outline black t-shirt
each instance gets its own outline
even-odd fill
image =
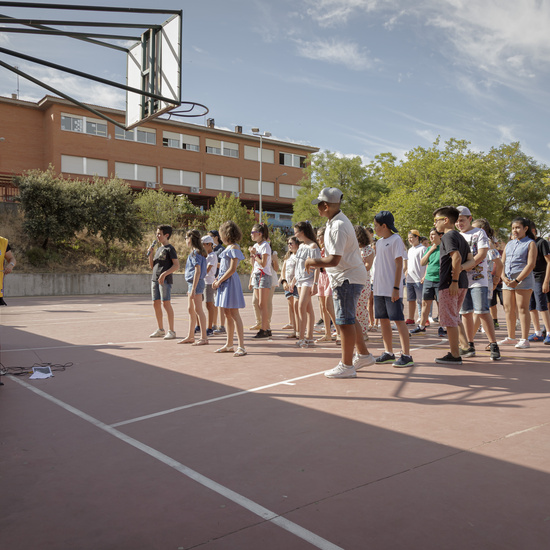
[[[175,248],[171,244],[167,244],[158,248],[155,254],[153,262],[153,270],[152,281],[158,281],[161,274],[170,269],[173,265],[173,260],[178,258]],[[165,279],[165,283],[173,284],[173,277],[171,273]]]
[[[544,257],[550,255],[550,244],[544,239],[540,237],[536,237],[535,241],[537,246],[537,260],[533,271],[534,275],[536,281],[540,282],[544,282],[546,271],[547,262]]]
[[[440,252],[440,277],[439,290],[445,289],[449,288],[452,282],[452,260],[450,253],[454,251],[459,251],[461,258],[461,263],[465,263],[470,252],[470,248],[467,242],[464,238],[458,231],[453,230],[447,232],[441,237]],[[459,288],[468,288],[468,279],[466,271],[461,271],[459,278]]]

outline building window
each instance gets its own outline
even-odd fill
[[[156,145],[156,131],[153,129],[144,128],[140,129],[125,130],[119,127],[115,127],[115,138],[120,140],[135,141],[141,143]]]
[[[228,156],[234,158],[239,158],[239,148],[238,144],[216,140],[206,139],[206,152],[209,154]]]
[[[244,156],[245,160],[259,161],[260,159],[259,147],[248,146],[244,145]],[[271,149],[262,148],[262,162],[267,163],[273,164],[275,156],[275,151]]]
[[[237,193],[239,192],[239,178],[207,174],[206,173],[205,186],[207,189],[222,190]]]
[[[73,174],[88,175],[92,176],[96,175],[102,177],[108,177],[108,161],[106,160],[72,156],[66,155],[61,155],[61,172]]]
[[[279,161],[280,165],[299,168],[305,168],[305,163],[306,157],[289,153],[282,153],[282,151],[279,155]]]
[[[163,171],[163,182],[165,185],[186,186],[191,187],[200,188],[200,172],[194,172],[164,168]]]
[[[150,182],[157,182],[157,171],[156,167],[129,163],[115,162],[115,172],[117,177],[128,180],[132,180]]]
[[[179,148],[190,151],[200,152],[199,141],[199,136],[194,136],[169,132],[164,131],[163,134],[163,147]]]
[[[95,119],[65,114],[61,114],[61,128],[62,130],[101,136],[103,137],[107,137],[107,124]]]
[[[244,179],[244,192],[248,194],[259,195],[259,180]],[[262,185],[262,195],[274,196],[275,192],[275,187],[274,182],[271,182],[263,180]]]
[[[297,197],[298,191],[300,187],[297,185],[284,184],[280,183],[279,186],[279,197],[284,198],[294,199]]]

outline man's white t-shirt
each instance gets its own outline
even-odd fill
[[[407,258],[407,251],[402,239],[398,233],[394,233],[390,237],[379,239],[376,244],[376,254],[374,262],[375,273],[373,284],[373,294],[376,296],[382,296],[391,297],[393,292],[393,288],[395,284],[396,258]],[[403,277],[399,276],[399,297],[403,297]]]
[[[215,279],[218,261],[218,257],[215,252],[211,252],[206,259],[206,265],[207,273],[205,277],[205,284],[212,284]],[[209,272],[208,270],[208,266],[212,266]]]
[[[349,219],[341,211],[327,222],[324,237],[325,256],[337,255],[341,257],[339,264],[333,267],[327,267],[326,271],[328,275],[332,289],[339,287],[347,280],[351,284],[357,284],[366,285],[367,281],[367,271],[365,266],[361,257],[359,246],[354,228]]]
[[[474,257],[480,249],[490,249],[490,244],[487,235],[483,229],[479,228],[473,228],[470,230],[465,232],[461,232],[461,234],[467,242]],[[471,270],[467,272],[469,284],[469,288],[476,287],[488,287],[489,283],[487,274],[488,272],[488,266],[487,255],[482,262]]]
[[[408,249],[408,262],[406,283],[420,283],[426,272],[426,266],[421,266],[421,261],[422,257],[426,251],[426,246],[419,244]]]

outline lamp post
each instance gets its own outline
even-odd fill
[[[262,141],[264,137],[271,137],[271,133],[266,131],[261,134],[259,128],[252,128],[251,130],[253,134],[259,137],[260,141],[259,155],[260,169],[258,189],[259,193],[259,222],[262,223],[262,166],[263,162],[262,151]]]

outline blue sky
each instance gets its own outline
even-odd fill
[[[390,152],[402,159],[405,152],[417,146],[429,147],[438,134],[444,141],[452,137],[470,141],[475,150],[486,151],[505,142],[520,141],[524,151],[541,163],[550,164],[550,134],[548,130],[550,109],[550,2],[541,0],[228,0],[175,1],[161,0],[154,8],[184,9],[183,98],[208,105],[218,127],[231,129],[240,124],[247,133],[253,126],[272,133],[276,138],[315,146],[346,155],[359,155],[367,162],[379,153]],[[124,54],[62,38],[0,34],[0,45],[53,61],[124,83],[126,66]],[[125,93],[71,77],[1,54],[0,59],[12,63],[83,101],[124,109]],[[0,12],[11,16],[100,19],[97,14],[40,12],[4,7]],[[16,91],[16,76],[0,67],[0,95],[9,95]],[[20,78],[20,98],[35,100],[48,93]],[[115,0],[111,3],[86,1],[81,4],[151,7],[152,3],[141,0]],[[111,15],[111,20],[143,21],[143,17]],[[164,15],[147,19],[162,23]],[[204,124],[205,119],[189,119]]]

